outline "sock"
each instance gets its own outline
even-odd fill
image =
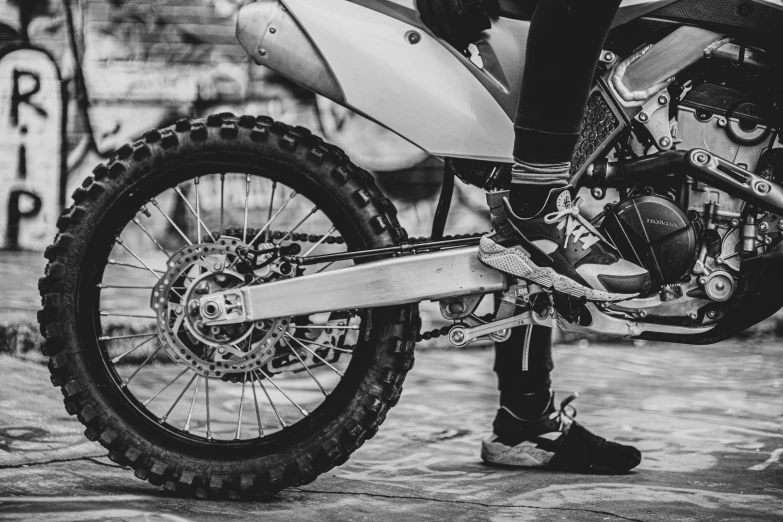
[[[510,191],[509,200],[514,213],[518,216],[524,218],[528,218],[533,217],[540,212],[546,202],[549,192],[554,188],[561,185],[531,185],[519,183],[512,183]]]
[[[516,158],[512,170],[512,182],[510,194],[510,202],[514,213],[523,218],[530,218],[539,213],[544,206],[551,190],[554,188],[566,186],[569,178],[570,162],[550,163],[524,162]]]
[[[533,420],[539,417],[545,413],[552,399],[552,389],[546,388],[530,393],[510,395],[501,393],[500,403],[502,407],[506,407],[515,415],[525,420]]]

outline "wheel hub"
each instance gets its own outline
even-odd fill
[[[165,351],[174,362],[188,366],[197,373],[204,376],[222,377],[228,374],[244,373],[265,365],[275,354],[276,345],[291,325],[290,318],[277,318],[261,322],[211,326],[206,324],[232,305],[213,300],[202,300],[201,296],[243,286],[246,279],[233,268],[242,260],[237,250],[247,247],[239,240],[232,237],[222,237],[214,243],[196,244],[184,247],[169,259],[166,271],[152,292],[151,306],[157,317],[158,338]]]

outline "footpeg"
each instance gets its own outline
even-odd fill
[[[488,336],[501,331],[524,325],[538,325],[550,327],[554,326],[552,319],[546,311],[546,315],[540,314],[533,311],[528,311],[521,314],[473,327],[460,324],[455,325],[449,330],[448,337],[451,344],[455,347],[463,347],[481,337]]]

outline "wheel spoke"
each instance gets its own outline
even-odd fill
[[[341,371],[337,369],[324,359],[316,353],[308,348],[305,344],[292,337],[286,333],[285,335],[290,338],[294,340],[315,357],[317,358],[341,377],[345,376]]]
[[[116,237],[115,242],[121,246],[133,257],[139,262],[150,272],[158,279],[164,272],[156,271],[151,268],[134,252],[130,248],[125,245],[123,241]],[[131,264],[127,266],[132,266]]]
[[[138,266],[130,264],[117,261],[113,259],[109,259],[106,264],[109,265],[121,267],[132,268],[140,270],[151,271],[156,278],[159,278],[164,272],[151,269],[147,266]]]
[[[159,343],[158,348],[149,355],[126,380],[122,383],[122,387],[127,387],[130,382],[149,361],[162,349],[163,345]]]
[[[107,285],[100,283],[97,286],[97,288],[102,289],[131,289],[150,290],[156,287],[150,286],[128,285]]]
[[[307,257],[325,241],[332,234],[336,231],[336,227],[332,226],[327,233],[322,236],[310,249],[301,256],[303,258]]]
[[[263,234],[265,233],[272,223],[293,199],[297,196],[297,191],[293,191],[277,211],[271,216],[267,222],[251,241],[247,244],[251,245]],[[266,241],[266,234],[265,238]]]
[[[137,217],[134,217],[132,220],[153,243],[168,259],[171,255],[150,233],[141,223]]]
[[[256,372],[257,371],[261,373],[285,398],[299,410],[302,415],[306,417],[309,413],[301,407],[286,394],[261,368],[257,368]]]
[[[284,428],[287,426],[286,424],[280,415],[270,396],[268,392],[261,381],[261,377],[256,373],[258,380],[259,384],[261,388],[268,400],[272,408],[282,427]]]
[[[316,206],[303,218],[288,232],[286,234],[279,242],[274,244],[282,244],[286,240],[303,224],[313,215],[320,209]]]
[[[247,234],[248,215],[249,203],[249,199],[251,178],[250,174],[246,174],[246,191],[244,209],[243,234],[242,241],[246,244]]]
[[[240,437],[242,418],[243,410],[243,404],[247,379],[247,375],[245,372],[241,392],[239,409],[238,416],[236,432],[235,436],[235,440],[238,440]]]
[[[190,425],[192,414],[196,400],[200,381],[201,381],[201,377],[199,377],[196,382],[193,395],[188,413],[185,424],[183,428],[184,431],[189,432]]]
[[[258,433],[260,437],[264,437],[264,431],[262,425],[261,417],[259,408],[255,386],[255,379],[251,378],[251,388],[252,390],[258,427]],[[247,372],[245,375],[245,379],[247,379]]]
[[[181,372],[154,394],[149,398],[142,403],[142,405],[146,406],[153,400],[158,397],[161,393],[167,389],[179,379],[183,375],[190,369],[186,367]]]
[[[132,348],[111,360],[112,364],[116,364],[118,362],[126,356],[140,348],[148,343],[154,339],[158,334],[153,334],[149,338]]]
[[[196,186],[197,202],[197,208],[195,212],[187,198],[182,191],[178,186],[174,189],[183,201],[190,212],[197,220],[197,241],[200,245],[201,241],[201,226],[211,237],[211,233],[207,227],[200,218],[200,205],[198,195],[198,182],[194,180]]]
[[[324,396],[329,396],[327,392],[311,371],[291,344],[287,342],[287,345],[295,356],[299,361],[310,376],[315,382],[321,390]]]
[[[198,374],[194,373],[194,374],[180,393],[172,405],[166,413],[160,420],[161,422],[165,422],[176,406],[189,388],[194,381],[198,378]]]
[[[99,315],[103,316],[126,317],[130,318],[134,318],[151,319],[155,320],[157,318],[154,316],[147,316],[135,314],[120,313],[112,312],[99,311]]]
[[[196,215],[197,223],[201,224],[204,228],[208,235],[212,236],[211,232],[210,232],[202,222],[200,215],[200,202],[199,193],[200,177],[195,177],[194,181],[196,196]],[[201,232],[201,228],[197,225],[197,240],[200,245],[202,241]]]
[[[291,334],[285,334],[293,339],[301,342],[305,342],[311,344],[321,347],[338,351],[351,354],[353,353],[353,351],[338,347],[323,344],[307,339],[298,338],[290,335]]]
[[[109,340],[126,339],[153,336],[153,337],[157,335],[156,333],[141,333],[139,334],[133,334],[114,336],[102,336],[98,339],[104,341]]]
[[[270,199],[270,203],[269,205],[267,218],[267,222],[271,222],[273,212],[274,204],[274,199],[277,186],[277,182],[273,181]],[[264,233],[264,242],[268,241],[267,240],[267,235],[268,234]]]
[[[220,173],[220,212],[219,227],[218,234],[222,236],[224,227],[224,193],[225,177],[225,173]]]
[[[206,422],[207,420],[206,429],[207,438],[211,440],[212,439],[211,428],[210,410],[209,389],[209,379],[205,377],[205,382],[206,404]]]
[[[159,204],[155,198],[151,198],[151,202],[155,207],[164,217],[169,223],[179,234],[185,241],[189,245],[193,244],[191,241],[168,215],[163,209],[161,209]]]

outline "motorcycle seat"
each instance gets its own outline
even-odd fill
[[[536,5],[536,0],[498,0],[499,4],[499,13],[501,17],[522,20],[530,20]]]

